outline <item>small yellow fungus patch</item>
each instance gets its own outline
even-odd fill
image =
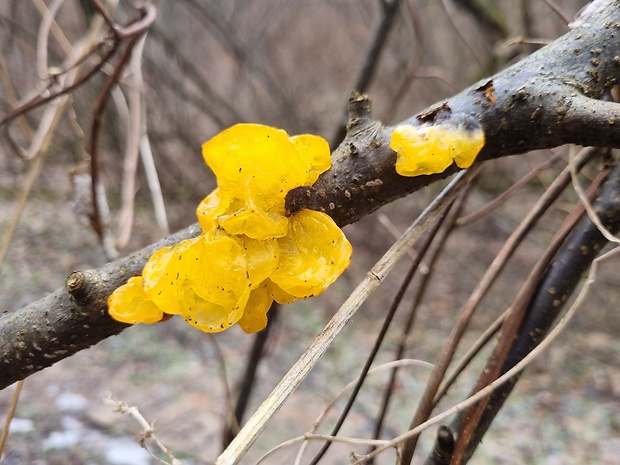
[[[206,332],[221,331],[237,323],[248,333],[262,330],[267,323],[267,312],[274,301],[288,303],[317,295],[325,290],[350,265],[351,245],[329,215],[313,211],[303,211],[289,218],[285,216],[284,204],[286,195],[292,188],[312,184],[331,166],[330,151],[326,141],[317,136],[305,135],[290,137],[282,130],[254,124],[240,124],[224,131],[203,145],[203,156],[216,175],[219,187],[203,200],[196,211],[203,232],[201,236],[157,251],[149,259],[141,277],[133,278],[114,292],[108,301],[110,315],[121,321],[132,323],[160,321],[165,314],[180,314],[192,325]]]
[[[434,126],[422,126],[402,125],[393,130],[390,146],[397,154],[396,170],[399,175],[411,177],[441,173],[454,163],[460,168],[469,168],[484,145],[485,141],[484,133],[480,127],[466,128],[462,125],[441,124]]]

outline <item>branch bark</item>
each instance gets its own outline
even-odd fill
[[[130,277],[141,274],[143,267],[150,256],[155,250],[198,235],[200,231],[199,225],[193,225],[155,244],[149,246],[128,256],[110,263],[97,270],[77,271],[71,274],[67,279],[65,287],[22,309],[4,314],[0,319],[0,390],[11,384],[101,341],[108,337],[119,333],[130,326],[113,320],[107,313],[107,297],[118,287],[126,282]]]
[[[486,143],[478,159],[490,159],[570,143],[620,148],[620,105],[599,100],[609,88],[620,83],[620,0],[609,0],[605,6],[584,20],[580,26],[519,63],[408,119],[405,124],[476,121],[484,128]],[[106,298],[130,277],[139,274],[152,251],[199,234],[198,226],[194,225],[151,246],[96,270],[74,273],[68,278],[66,287],[28,306],[0,317],[0,389],[127,328],[107,316]],[[412,178],[401,177],[394,171],[395,153],[388,147],[393,128],[371,120],[369,100],[355,94],[349,103],[350,117],[345,140],[332,154],[333,166],[313,187],[295,189],[287,196],[287,209],[291,214],[305,208],[327,212],[342,226],[356,221],[386,204],[456,172],[454,165],[442,174]]]
[[[607,7],[587,18],[580,26],[523,60],[491,77],[478,82],[450,99],[440,102],[403,122],[412,125],[447,122],[478,122],[484,130],[486,141],[478,159],[492,159],[567,144],[620,147],[620,105],[599,100],[611,87],[620,83],[620,1],[607,1]],[[394,170],[396,154],[388,147],[393,129],[371,119],[370,102],[362,95],[353,95],[349,105],[350,119],[345,140],[333,153],[333,167],[321,177],[312,188],[302,187],[289,192],[286,208],[292,213],[307,208],[327,212],[340,225],[354,222],[384,205],[452,174],[459,169],[454,165],[442,174],[409,178],[400,177]]]

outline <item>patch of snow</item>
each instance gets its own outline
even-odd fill
[[[116,465],[149,465],[151,462],[151,457],[147,451],[141,447],[138,443],[127,438],[111,438],[106,445],[105,457],[108,461]]]
[[[85,397],[79,394],[75,393],[68,392],[64,392],[59,394],[56,398],[55,403],[56,407],[61,411],[82,411],[87,407],[88,401]]]
[[[81,432],[77,430],[70,431],[56,431],[51,433],[47,438],[43,440],[42,444],[43,450],[52,449],[59,449],[68,448],[76,445],[80,440]]]
[[[33,421],[29,419],[13,418],[10,425],[10,433],[26,433],[32,431],[34,427]]]

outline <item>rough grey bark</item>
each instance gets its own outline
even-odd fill
[[[582,25],[526,59],[407,120],[407,124],[436,123],[448,121],[482,125],[486,136],[486,144],[478,158],[488,159],[571,143],[615,147],[620,147],[620,109],[618,104],[598,100],[613,86],[620,82],[620,0],[608,0],[605,7],[588,18]],[[154,250],[198,234],[199,228],[194,225],[160,242],[101,268],[71,275],[67,282],[67,289],[62,289],[26,307],[0,316],[0,389],[123,330],[127,326],[111,320],[106,311],[106,297],[130,277],[140,273],[149,256]],[[311,188],[299,188],[288,194],[287,209],[292,213],[307,208],[328,212],[340,226],[351,223],[382,206],[455,172],[456,166],[439,175],[403,178],[394,171],[395,153],[388,147],[392,129],[370,119],[370,102],[362,96],[354,96],[351,101],[347,137],[332,155],[333,167]]]
[[[440,102],[403,122],[412,125],[447,122],[478,124],[484,129],[486,141],[478,159],[491,159],[569,143],[587,146],[620,147],[620,106],[616,103],[599,100],[611,87],[620,83],[620,2],[609,1],[607,7],[590,17],[580,26],[525,59],[489,78],[484,79],[444,102]],[[371,119],[369,101],[357,94],[350,101],[350,121],[346,138],[332,155],[334,166],[310,188],[299,188],[290,192],[287,199],[287,208],[291,212],[309,208],[326,212],[342,225],[354,222],[385,204],[422,188],[457,171],[454,165],[442,174],[409,178],[400,177],[394,170],[396,154],[388,147],[393,127],[387,127]]]
[[[107,314],[107,297],[118,287],[126,282],[130,277],[141,274],[142,269],[150,256],[155,250],[181,241],[200,234],[200,227],[193,225],[155,244],[149,246],[128,256],[110,263],[97,270],[79,271],[72,273],[67,279],[65,287],[28,306],[14,312],[9,312],[0,317],[0,389],[93,345],[108,337],[119,333],[129,326],[114,320]]]

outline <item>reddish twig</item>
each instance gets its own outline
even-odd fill
[[[95,105],[93,112],[94,116],[91,131],[90,147],[91,165],[91,191],[93,206],[91,224],[105,249],[105,243],[106,229],[101,216],[101,207],[98,194],[99,184],[99,172],[98,151],[102,120],[106,105],[109,99],[112,88],[116,85],[122,72],[129,61],[134,47],[138,42],[141,36],[152,24],[156,17],[155,9],[151,4],[140,9],[140,18],[125,28],[120,28],[113,24],[97,0],[93,0],[93,3],[109,25],[118,42],[118,38],[128,38],[128,43],[113,73],[107,80]]]
[[[524,318],[530,302],[542,277],[556,253],[575,226],[585,211],[583,205],[579,204],[557,232],[543,255],[536,264],[519,292],[508,315],[502,325],[499,338],[482,371],[473,392],[474,394],[490,384],[500,376],[502,368],[507,358],[518,330]],[[456,443],[452,460],[453,465],[461,465],[464,461],[465,451],[488,403],[490,397],[485,397],[484,399],[473,405],[465,412]],[[588,197],[593,197],[600,186],[607,176],[607,172],[599,175],[591,185],[588,192]]]

